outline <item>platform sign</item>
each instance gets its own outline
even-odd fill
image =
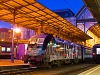
[[[28,44],[29,42],[29,40],[24,40],[20,39],[22,40],[18,40],[18,43]],[[14,40],[14,42],[17,42],[17,40]]]

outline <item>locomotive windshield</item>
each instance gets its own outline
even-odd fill
[[[30,55],[37,56],[38,54],[37,44],[29,44],[28,47],[28,51],[26,52]]]

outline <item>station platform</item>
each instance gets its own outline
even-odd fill
[[[29,64],[25,64],[24,61],[20,60],[14,60],[14,63],[12,63],[10,59],[0,59],[0,71],[4,70],[15,69],[21,68],[25,68],[29,66]]]

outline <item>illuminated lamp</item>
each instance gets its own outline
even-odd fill
[[[5,41],[3,39],[0,41]]]
[[[60,49],[65,49],[61,47]]]
[[[93,55],[96,55],[94,52]]]
[[[60,47],[60,45],[55,45],[58,47]]]

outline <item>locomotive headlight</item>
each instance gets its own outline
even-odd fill
[[[60,47],[60,45],[55,45],[58,47]]]
[[[56,45],[51,46],[54,47],[56,47]]]
[[[52,45],[52,42],[50,42],[50,45]]]
[[[60,49],[64,49],[62,46]]]

